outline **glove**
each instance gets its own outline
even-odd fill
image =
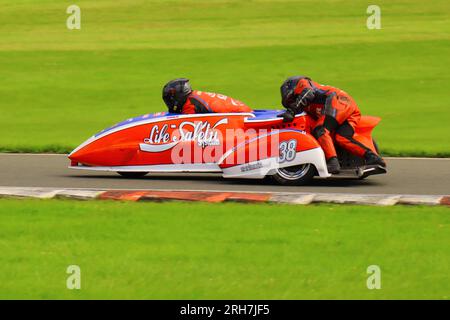
[[[283,118],[283,122],[292,122],[295,118],[295,112],[293,110],[289,109],[282,113],[277,115],[277,117],[281,117]]]

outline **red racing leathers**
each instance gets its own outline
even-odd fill
[[[359,142],[353,139],[354,130],[361,117],[359,109],[352,97],[342,90],[329,86],[319,84],[303,76],[298,82],[295,88],[295,94],[300,96],[308,91],[313,93],[309,99],[309,104],[302,109],[314,119],[312,132],[320,144],[325,154],[327,160],[336,156],[336,152],[330,132],[334,132],[336,141],[341,147],[358,156],[364,157],[365,153],[370,149]]]
[[[229,113],[252,112],[252,109],[242,102],[221,94],[205,92],[194,90],[188,96],[185,104],[183,105],[181,113],[185,114],[206,113]]]

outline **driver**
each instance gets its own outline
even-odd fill
[[[328,171],[334,174],[340,172],[340,167],[333,141],[330,133],[334,132],[336,142],[344,149],[357,156],[364,158],[367,165],[374,164],[386,166],[382,158],[375,153],[369,148],[353,138],[356,126],[361,118],[361,114],[357,105],[353,99],[345,92],[337,88],[330,86],[319,84],[304,76],[295,76],[287,79],[281,86],[282,104],[288,110],[282,115],[285,122],[289,122],[293,120],[296,113],[304,111],[316,121],[312,133],[322,147],[327,161]]]
[[[170,113],[192,114],[199,113],[231,113],[252,112],[252,109],[243,103],[230,97],[221,94],[192,90],[189,80],[184,78],[179,78],[169,81],[163,88],[162,97]]]

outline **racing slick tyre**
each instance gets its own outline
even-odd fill
[[[133,178],[135,179],[143,177],[147,174],[149,173],[147,172],[116,172],[123,177],[128,178]]]
[[[311,181],[316,174],[316,170],[313,164],[303,164],[301,165],[295,166],[282,168],[278,168],[276,173],[270,177],[272,180],[281,185],[304,185]]]

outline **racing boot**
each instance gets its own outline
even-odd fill
[[[366,152],[364,155],[366,165],[381,165],[382,167],[386,167],[386,164],[384,160],[379,156],[373,152],[371,151],[366,151]]]
[[[337,157],[331,157],[327,162],[327,169],[329,173],[334,174],[338,174],[340,171],[340,165]]]

